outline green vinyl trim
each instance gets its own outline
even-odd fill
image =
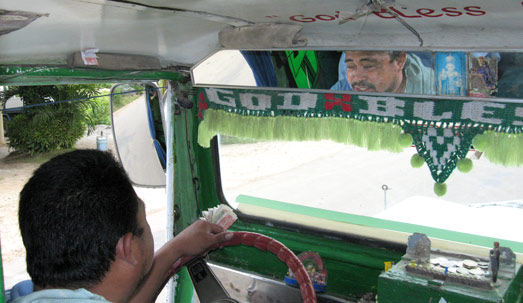
[[[132,71],[100,70],[84,68],[78,68],[54,67],[50,66],[38,67],[10,66],[0,66],[0,85],[51,85],[62,84],[83,83],[118,80],[158,80],[162,79],[180,81],[184,79],[183,74],[173,71]]]
[[[333,211],[281,202],[272,200],[243,195],[238,195],[236,202],[278,210],[298,214],[324,219],[346,223],[401,232],[410,233],[416,232],[425,234],[430,237],[487,247],[491,247],[493,242],[499,241],[501,246],[510,247],[514,252],[523,253],[523,243],[514,241],[498,239],[471,234],[436,228],[376,218],[351,214],[342,213]]]

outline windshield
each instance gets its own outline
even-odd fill
[[[233,207],[254,201],[259,205],[284,205],[308,208],[310,214],[327,211],[327,218],[343,214],[365,218],[382,219],[497,239],[503,239],[523,243],[523,236],[515,232],[523,229],[523,189],[519,183],[523,176],[522,142],[523,110],[519,80],[523,66],[522,53],[484,52],[430,52],[346,50],[339,51],[243,51],[235,53],[235,61],[228,67],[238,64],[244,72],[250,69],[258,89],[254,89],[253,79],[221,88],[218,80],[200,91],[199,111],[203,120],[199,130],[199,141],[204,147],[215,134],[219,134],[219,160],[222,188],[226,199]],[[195,70],[213,70],[210,64],[199,64]],[[223,65],[224,53],[216,61]],[[268,216],[262,211],[255,216]],[[407,232],[419,231],[408,228]]]
[[[479,152],[472,150],[467,154],[474,164],[474,169],[468,173],[455,172],[447,181],[448,191],[443,198],[437,197],[433,191],[433,181],[427,167],[415,168],[410,166],[410,158],[417,152],[413,146],[400,153],[393,153],[385,151],[369,151],[363,148],[326,141],[312,142],[256,142],[221,136],[219,141],[220,163],[223,190],[227,201],[237,207],[237,197],[244,195],[339,212],[380,218],[523,242],[523,238],[519,232],[523,227],[520,219],[523,214],[523,189],[520,184],[523,174],[523,169],[492,164]]]

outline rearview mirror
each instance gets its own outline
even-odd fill
[[[274,87],[304,91],[312,90],[349,91],[353,94],[383,93],[408,95],[489,98],[523,98],[523,53],[516,52],[442,51],[364,50],[349,50],[319,51],[315,50],[285,51],[248,51],[226,50],[212,55],[192,69],[194,86],[239,87]]]
[[[162,101],[160,89],[152,83],[144,84],[118,84],[112,87],[110,101],[113,132],[117,154],[119,159],[134,185],[149,187],[162,187],[166,185],[165,171],[166,153],[165,136],[163,126]]]

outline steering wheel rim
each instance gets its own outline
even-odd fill
[[[233,238],[230,240],[222,243],[216,247],[234,246],[243,245],[255,247],[262,251],[268,251],[274,254],[292,270],[300,287],[303,303],[316,303],[317,300],[312,281],[303,264],[293,252],[282,243],[274,239],[259,233],[239,231],[240,232],[233,232]]]
[[[270,237],[257,233],[251,232],[239,231],[233,233],[232,239],[215,246],[212,249],[229,246],[236,246],[241,245],[252,246],[264,251],[268,251],[274,254],[292,270],[299,285],[303,303],[316,303],[317,301],[316,294],[313,285],[313,283],[303,264],[295,254],[282,243]],[[183,257],[174,264],[168,274],[168,278],[176,272],[186,263],[195,257]]]

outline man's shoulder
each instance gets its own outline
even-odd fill
[[[407,61],[405,65],[404,71],[407,78],[407,84],[406,88],[405,93],[422,94],[434,94],[434,72],[431,66],[426,66],[421,58],[414,54],[407,54]]]
[[[45,290],[37,291],[22,297],[20,297],[13,301],[13,303],[64,303],[68,302],[73,303],[79,303],[110,302],[101,296],[92,293],[85,289],[78,289],[74,290],[66,289],[49,289]]]

